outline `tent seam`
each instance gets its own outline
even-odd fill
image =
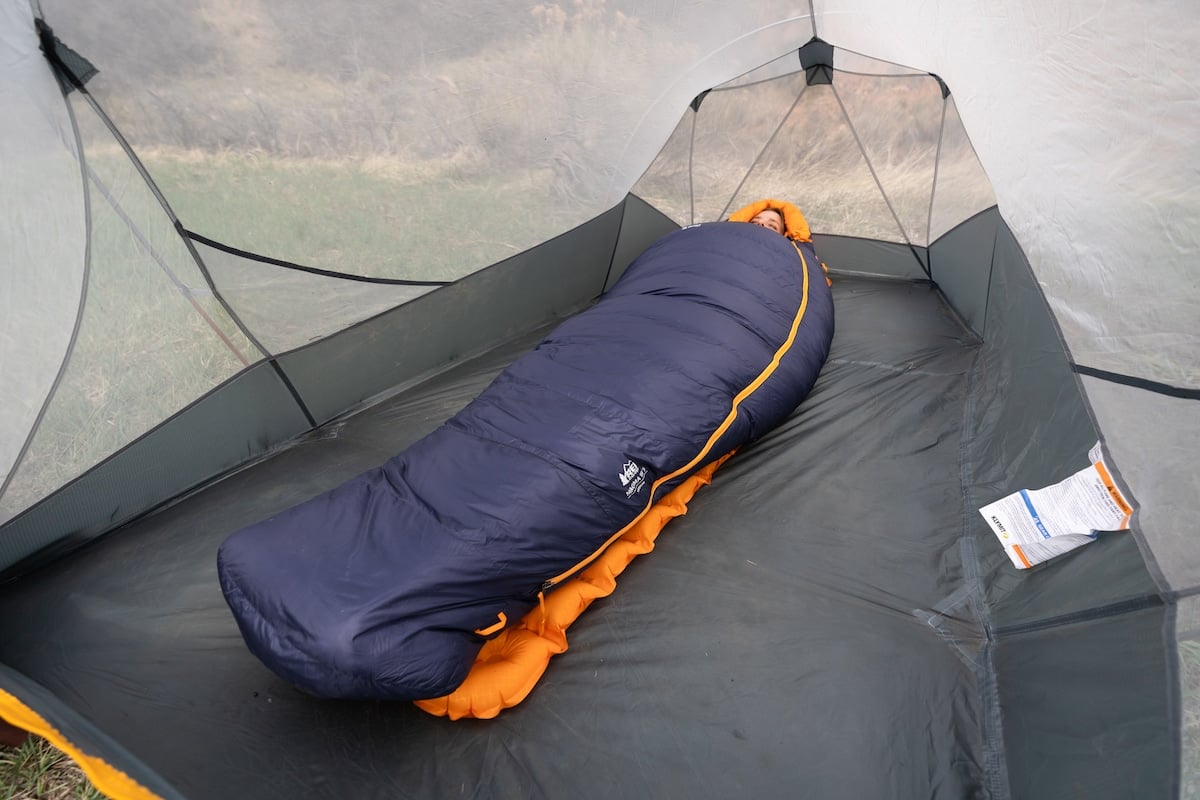
[[[927,247],[932,247],[943,239],[963,226],[979,217],[992,211],[998,211],[998,204],[992,203],[986,207],[983,208],[957,223],[948,230],[940,235],[937,239],[931,241]],[[866,237],[855,237],[858,238],[868,238]]]
[[[79,87],[79,92],[121,147],[144,183],[158,201],[161,208],[171,222],[216,300],[229,316],[233,323],[268,362],[306,420],[311,428],[316,428],[317,422],[293,383],[278,363],[273,353],[265,347],[229,304],[216,285],[204,261],[175,213],[129,143],[94,97],[84,87]],[[246,358],[213,323],[214,330],[232,349],[246,367],[251,365]],[[178,286],[180,282],[160,259],[156,259]],[[81,145],[81,163],[83,155]]]
[[[694,109],[689,106],[691,113],[691,122],[689,138],[688,159],[688,180],[689,202],[689,224],[695,224],[695,193],[694,160],[695,143],[696,123],[698,115],[698,109]]]
[[[921,267],[926,276],[932,280],[930,267],[921,260],[893,204],[883,187],[879,177],[868,155],[857,130],[843,102],[836,85],[831,83],[833,95],[840,109],[848,127],[853,136],[865,163],[901,234],[906,244]]]
[[[608,288],[617,251],[619,247],[625,219],[628,209],[629,192],[621,203],[621,213],[619,218],[616,232],[614,236],[607,269],[599,290],[596,296],[598,297],[604,294]]]
[[[1107,604],[1103,606],[1085,609],[1060,615],[995,628],[995,636],[1008,638],[1055,629],[1063,628],[1078,624],[1116,617],[1167,605],[1161,596],[1156,594],[1141,596]]]
[[[71,124],[76,153],[79,161],[85,232],[83,275],[73,329],[59,368],[25,440],[3,481],[0,481],[0,498],[3,498],[24,461],[66,373],[77,344],[87,301],[91,272],[92,248],[92,223],[91,196],[88,185],[88,169],[77,119],[58,71],[54,69],[54,74],[59,84],[64,107]]]
[[[982,328],[980,334],[981,338],[986,339],[991,297],[996,261],[996,256],[999,233],[999,224],[993,232],[993,240],[991,246],[988,269],[988,277],[984,297],[984,306],[981,314]]]
[[[801,86],[800,90],[772,133],[766,140],[747,169],[741,180],[730,195],[729,199],[718,216],[719,220],[727,217],[729,212],[742,188],[759,163],[763,155],[778,135],[802,99],[808,88],[807,82]]]
[[[40,499],[0,525],[0,534],[6,533],[9,527],[37,510],[67,489],[77,484],[104,467],[158,431],[172,424],[177,419],[236,381],[259,369],[265,369],[265,359],[248,366],[175,412],[136,438],[128,442],[86,470],[58,487],[50,494]],[[221,479],[274,453],[279,449],[287,446],[308,431],[303,431],[267,448],[262,453],[190,486],[185,487],[172,496],[130,517],[88,536],[86,542],[151,514]],[[23,558],[9,565],[0,566],[0,584],[10,580],[28,571],[14,569],[27,560]],[[68,533],[43,545],[48,547],[72,534]],[[37,557],[36,551],[25,558]]]
[[[1010,800],[1011,790],[1004,751],[1003,720],[994,654],[997,641],[983,589],[977,545],[973,527],[975,504],[973,494],[974,479],[970,456],[973,439],[969,420],[974,419],[976,377],[982,360],[982,346],[976,345],[970,368],[966,372],[966,390],[963,401],[959,458],[960,463],[961,519],[960,551],[964,583],[968,588],[968,602],[984,637],[975,662],[975,672],[980,705],[979,729],[981,737],[984,781],[989,800]]]
[[[739,36],[704,56],[692,62],[682,75],[689,74],[721,52],[745,40],[776,27],[807,19],[811,25],[815,25],[815,17],[811,16],[795,15],[754,29]],[[653,110],[663,103],[672,90],[682,79],[682,77],[666,86],[653,101],[646,106],[646,110],[632,128],[630,134],[625,137],[625,142],[617,161],[624,161],[625,155]],[[605,192],[606,197],[612,195],[618,175],[615,171]],[[791,48],[777,57],[784,57],[795,48]]]
[[[146,186],[155,197],[164,213],[172,223],[216,299],[246,338],[259,349],[263,356],[268,356],[269,352],[257,339],[252,332],[228,304],[217,288],[208,270],[189,238],[182,233],[182,224],[130,144],[93,95],[84,88],[79,88],[80,93],[125,153]]]
[[[187,236],[180,221],[128,142],[97,101],[84,87],[78,87],[79,92],[124,151],[128,159],[157,200],[161,208],[174,225],[177,234],[181,239],[216,300],[241,332],[265,357],[311,427],[316,427],[317,423],[296,388],[271,353],[258,339],[227,302],[217,287],[191,239]],[[250,362],[214,324],[214,330],[232,349],[245,366],[250,366]],[[177,286],[181,285],[177,278],[160,259],[156,259]],[[85,158],[80,144],[80,161],[84,164]]]
[[[1170,733],[1170,741],[1171,757],[1174,767],[1169,778],[1168,797],[1182,797],[1183,744],[1182,679],[1177,635],[1178,609],[1174,602],[1168,602],[1165,608],[1161,630],[1165,659],[1166,677],[1165,684],[1167,716]]]
[[[944,138],[946,119],[946,102],[944,98],[941,113],[941,119],[938,132],[938,139],[935,151],[933,176],[931,180],[930,196],[927,214],[925,236],[927,258],[929,258],[929,277],[933,280],[932,255],[929,249],[932,229],[932,215],[936,200],[941,155]]]

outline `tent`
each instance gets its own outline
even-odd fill
[[[884,2],[868,0],[661,3],[605,2],[198,2],[175,10],[142,0],[0,1],[3,209],[0,213],[0,716],[67,749],[111,797],[547,796],[812,797],[1191,797],[1199,794],[1200,548],[1194,541],[1200,387],[1195,259],[1200,217],[1197,80],[1189,50],[1200,37],[1200,15],[1183,3]],[[729,462],[606,601],[590,608],[530,699],[494,720],[449,722],[404,704],[315,701],[284,685],[246,652],[215,582],[215,549],[228,533],[371,468],[440,424],[558,320],[590,304],[658,236],[768,195],[802,206],[833,278],[839,329],[815,392],[783,426]],[[1018,490],[1051,486],[1086,466],[1096,443],[1134,511],[1131,525],[1032,569],[1016,570],[978,508]]]

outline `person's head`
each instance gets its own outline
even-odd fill
[[[811,233],[808,224],[799,208],[790,202],[768,197],[748,204],[738,209],[728,216],[727,221],[745,223],[749,222],[774,231],[793,241],[800,242],[812,242]]]
[[[756,225],[772,230],[777,233],[783,235],[785,232],[785,226],[782,212],[769,208],[760,212],[750,219],[750,223]]]

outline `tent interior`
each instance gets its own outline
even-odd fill
[[[0,138],[7,193],[0,231],[9,314],[0,323],[6,414],[0,433],[0,717],[70,750],[111,797],[979,797],[1177,797],[1197,793],[1191,688],[1200,683],[1194,614],[1200,549],[1186,543],[1186,506],[1197,490],[1186,444],[1199,429],[1192,279],[1158,291],[1152,334],[1102,352],[1096,341],[1127,341],[1124,321],[1088,335],[1106,295],[1062,292],[1073,267],[1054,248],[1059,224],[1032,224],[1019,166],[997,156],[1004,193],[969,121],[991,110],[977,86],[959,106],[952,47],[918,58],[919,35],[889,50],[886,11],[839,14],[841,3],[698,4],[693,11],[616,2],[447,4],[202,2],[184,13],[139,3],[2,0],[0,91],[12,121]],[[531,697],[492,720],[446,721],[403,703],[316,700],[285,684],[248,652],[216,582],[216,549],[229,534],[376,467],[450,418],[559,321],[596,301],[651,242],[683,225],[711,222],[760,197],[786,198],[804,210],[833,281],[837,334],[815,390],[782,426],[737,454],[621,578],[616,592],[583,615]],[[1015,491],[1053,485],[1085,466],[1099,441],[1137,510],[1133,525],[1032,569],[1016,570],[978,508]],[[1171,242],[1159,275],[1181,274],[1188,237]],[[1133,408],[1170,430],[1128,420]],[[958,24],[986,6],[949,13]]]

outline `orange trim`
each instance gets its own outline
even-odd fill
[[[750,222],[757,214],[769,209],[779,212],[783,218],[785,230],[784,234],[787,238],[803,242],[811,242],[811,232],[807,221],[798,207],[789,202],[768,198],[750,204],[736,211],[728,217],[728,221],[739,222]]]
[[[1012,548],[1026,568],[1031,568],[1032,565],[1023,552],[1020,545],[1014,544]]]
[[[43,718],[13,695],[0,689],[0,716],[13,725],[44,739],[76,762],[97,790],[113,800],[162,800],[158,796],[115,767],[98,757],[86,754]]]
[[[1133,509],[1127,502],[1115,484],[1113,479],[1102,462],[1098,462],[1094,465],[1111,497],[1125,515],[1122,522],[1122,528],[1126,530],[1129,526]]]
[[[550,619],[550,615],[546,614],[546,595],[545,591],[539,591],[538,596],[538,608],[541,613],[541,625],[538,626],[538,636],[545,636],[546,632],[546,620]]]
[[[794,343],[798,329],[806,311],[809,294],[809,279],[806,261],[802,252],[796,247],[802,263],[803,283],[802,300],[785,341],[775,352],[771,361],[757,377],[733,399],[730,411],[697,454],[685,465],[657,479],[651,486],[645,508],[630,522],[611,536],[602,546],[585,559],[543,584],[543,590],[551,588],[594,561],[600,554],[629,530],[651,509],[655,493],[661,485],[693,469],[708,453],[737,417],[738,406],[763,384],[778,367],[782,358]]]
[[[507,615],[502,611],[498,613],[498,621],[492,625],[486,628],[477,629],[473,632],[481,636],[489,636],[502,630],[507,625]]]
[[[609,595],[616,589],[616,579],[635,557],[652,551],[659,534],[670,520],[687,512],[687,503],[698,489],[712,481],[713,472],[733,454],[728,453],[695,472],[669,493],[636,525],[589,567],[549,595],[538,593],[539,604],[518,623],[484,644],[463,683],[450,694],[442,697],[416,701],[415,705],[428,713],[454,720],[465,718],[490,719],[523,701],[531,692],[545,672],[552,657],[568,650],[566,630],[595,600]]]

